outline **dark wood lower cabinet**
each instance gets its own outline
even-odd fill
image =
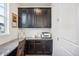
[[[52,40],[26,40],[26,47],[25,54],[28,55],[52,55],[52,49],[53,51],[52,46]]]
[[[50,55],[51,56],[52,55],[52,51],[54,50],[52,48],[53,47],[53,44],[52,43],[53,43],[53,40],[25,40],[25,42],[23,41],[20,42],[20,44],[18,45],[18,47],[16,47],[16,49],[13,50],[10,54],[8,54],[8,56],[23,56],[23,55],[25,56],[25,55],[27,56],[27,55]],[[23,45],[25,45],[23,46]],[[24,47],[25,46],[25,47]],[[17,51],[18,50],[18,51]],[[21,53],[20,53],[21,52]]]

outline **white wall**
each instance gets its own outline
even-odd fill
[[[60,3],[58,4],[54,4],[54,32],[55,30],[54,34],[55,32],[54,39],[55,37],[54,42],[54,54],[52,55],[79,55],[79,38],[78,40],[79,36],[79,23],[78,25],[79,21],[79,16],[78,18],[79,14],[79,4],[73,4],[69,3],[71,4],[66,3],[62,3],[64,4]],[[57,39],[58,36],[58,41]]]
[[[18,8],[18,4],[17,4],[13,3],[15,4],[10,4],[9,7],[9,11],[8,9],[9,13],[9,29],[10,33],[7,35],[0,36],[0,45],[12,40],[16,39],[17,37],[17,30],[18,32],[17,28],[12,28],[12,13],[18,14],[17,13],[18,11],[17,6]]]

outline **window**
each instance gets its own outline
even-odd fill
[[[2,35],[8,33],[7,29],[8,31],[9,27],[8,29],[8,22],[9,24],[8,19],[8,9],[7,11],[8,7],[8,4],[2,3],[0,3],[0,35]]]

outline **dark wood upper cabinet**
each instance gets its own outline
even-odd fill
[[[38,8],[34,7],[36,8],[18,8],[18,24],[19,28],[51,28],[51,8]]]

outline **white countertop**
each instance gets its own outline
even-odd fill
[[[13,41],[6,43],[2,45],[0,45],[0,56],[6,56],[7,55],[12,51],[18,46],[18,40],[13,40]]]
[[[53,38],[41,38],[29,37],[30,38],[26,37],[26,40],[51,40]]]

